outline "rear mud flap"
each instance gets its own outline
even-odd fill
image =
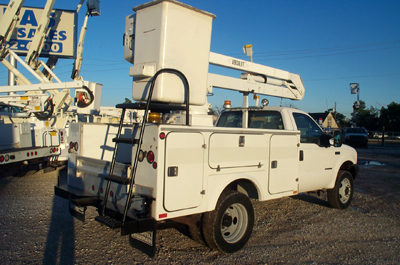
[[[150,231],[139,233],[130,234],[129,237],[129,242],[131,246],[141,251],[146,254],[151,258],[155,256],[156,252],[156,233],[157,229],[155,228],[151,231]]]
[[[85,206],[76,206],[70,199],[69,201],[69,211],[72,216],[83,222],[85,221],[85,214],[87,207]]]

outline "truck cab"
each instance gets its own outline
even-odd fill
[[[226,108],[220,115],[216,122],[216,127],[222,127],[245,128],[261,130],[265,130],[269,132],[274,131],[270,140],[270,144],[277,143],[277,141],[283,141],[287,142],[289,138],[287,135],[276,141],[278,135],[282,135],[289,131],[299,131],[298,138],[293,145],[298,147],[298,163],[293,161],[289,166],[293,169],[298,167],[298,172],[292,172],[297,175],[296,182],[298,185],[298,192],[304,192],[323,189],[330,189],[334,187],[336,174],[342,166],[352,171],[353,179],[357,176],[357,168],[353,162],[343,163],[343,157],[347,157],[346,160],[351,161],[357,161],[357,152],[352,148],[342,144],[341,134],[339,132],[333,137],[323,131],[310,115],[300,110],[286,107],[265,107],[237,108]],[[280,176],[277,183],[281,181],[282,176],[289,175],[286,168],[278,167],[277,165],[276,169],[281,168],[282,172],[275,174]],[[290,150],[286,148],[286,153]],[[278,185],[286,185],[282,183]]]

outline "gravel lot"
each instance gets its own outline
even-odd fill
[[[218,253],[198,244],[173,229],[160,231],[157,236],[158,246],[156,257],[152,259],[129,246],[128,237],[121,237],[118,231],[109,229],[95,221],[96,212],[92,208],[87,211],[88,218],[85,223],[73,219],[68,212],[68,202],[53,195],[58,174],[66,175],[65,170],[59,170],[48,173],[39,172],[33,175],[21,178],[2,176],[0,180],[0,256],[1,264],[229,264],[385,264],[398,264],[400,259],[400,147],[383,147],[371,145],[369,149],[358,149],[359,156],[360,172],[355,184],[356,189],[351,207],[343,211],[330,208],[325,200],[325,194],[317,195],[301,194],[293,197],[264,202],[253,201],[256,215],[255,227],[249,242],[243,250],[230,255]]]

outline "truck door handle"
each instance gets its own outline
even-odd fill
[[[303,161],[304,159],[304,155],[303,150],[300,150],[299,157],[299,161]]]

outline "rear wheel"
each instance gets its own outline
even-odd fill
[[[353,195],[354,187],[353,182],[353,178],[350,172],[342,170],[340,170],[336,181],[335,186],[333,189],[329,189],[327,192],[328,201],[333,208],[341,209],[345,209],[346,208],[350,205]]]
[[[245,195],[239,192],[230,190],[231,191],[224,192],[219,199],[215,210],[204,214],[203,223],[203,234],[208,246],[215,250],[230,253],[237,251],[244,247],[248,241],[251,235],[254,222],[254,212],[252,204],[249,198]]]

